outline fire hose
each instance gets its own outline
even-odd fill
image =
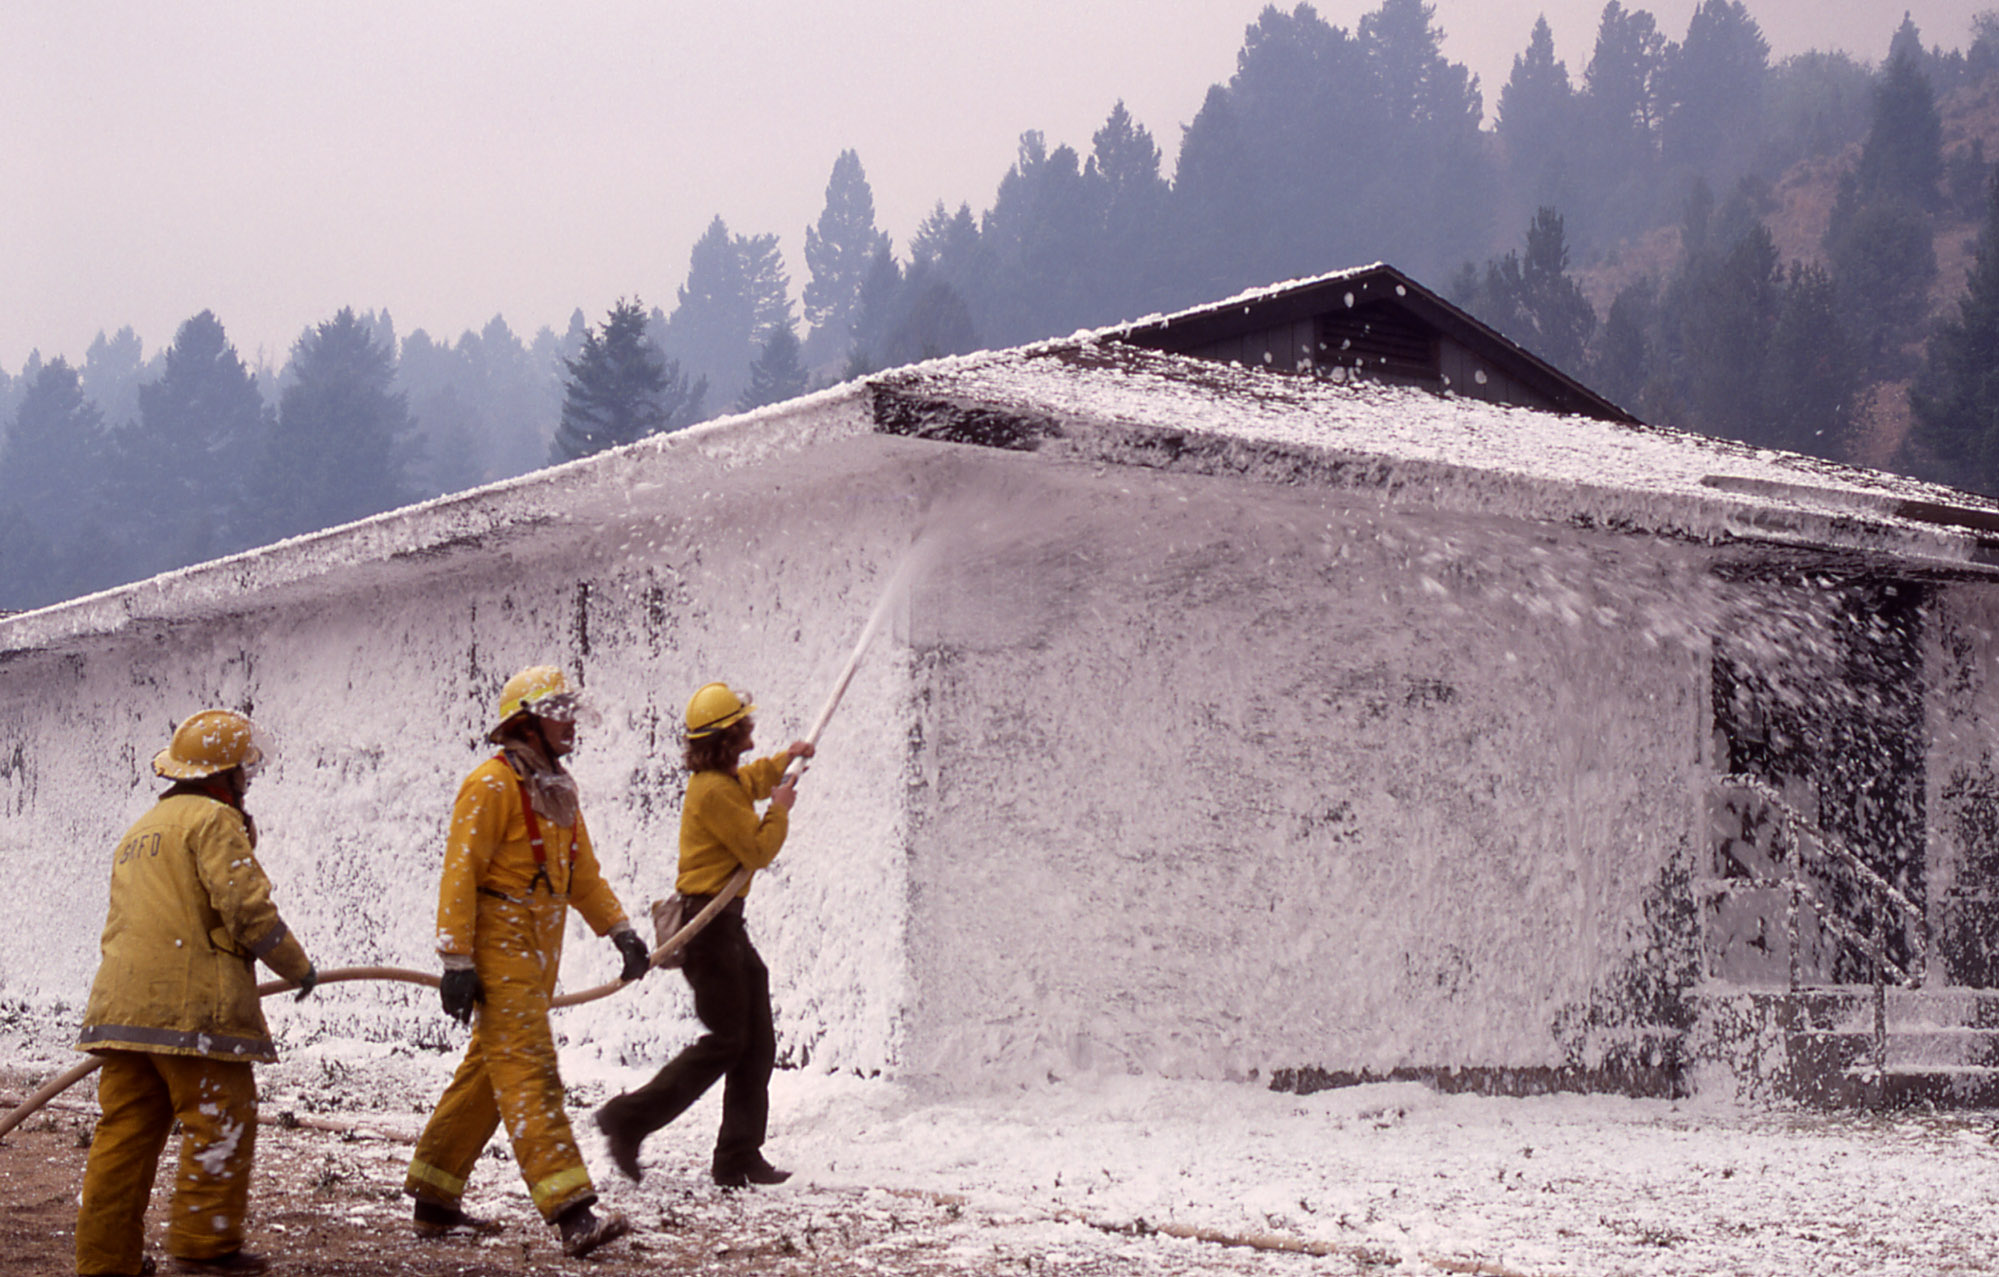
[[[102,1057],[93,1056],[52,1078],[4,1117],[0,1117],[0,1139],[58,1095],[102,1066]],[[651,966],[658,967],[664,959],[684,947],[741,888],[750,875],[746,867],[738,870],[712,902],[651,953]],[[364,980],[400,982],[435,988],[440,985],[440,976],[407,968],[384,966],[358,966],[331,969],[317,975],[314,986]],[[626,986],[623,981],[614,981],[551,999],[550,1009],[560,1009],[604,998]],[[256,987],[260,999],[297,988],[296,983],[283,979],[262,982]]]
[[[904,559],[863,630],[832,691],[803,741],[814,748],[846,691],[863,657],[891,608],[925,559],[914,549]],[[650,954],[650,966],[656,968],[700,933],[743,889],[754,871],[741,865],[706,905]],[[102,1066],[102,1058],[92,1057],[51,1079],[0,1120],[0,1139],[58,1095]],[[402,982],[437,988],[441,981],[437,975],[405,968],[378,966],[332,968],[317,975],[316,985],[368,980]],[[590,1002],[618,993],[628,982],[616,980],[552,998],[550,1009],[560,1009]],[[256,987],[260,999],[299,987],[287,979],[262,982]],[[784,773],[785,779],[794,781],[807,771],[805,758],[793,756]]]

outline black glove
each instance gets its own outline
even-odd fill
[[[650,952],[641,938],[633,930],[623,930],[613,934],[612,939],[625,960],[619,977],[621,982],[628,983],[641,979],[650,969]]]
[[[297,990],[294,1001],[303,1001],[315,988],[319,978],[315,967],[309,964],[308,971],[295,982]]]
[[[475,1002],[483,1002],[483,987],[477,972],[471,969],[445,970],[439,987],[444,1012],[462,1025],[469,1024]]]

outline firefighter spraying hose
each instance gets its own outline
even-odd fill
[[[815,747],[846,692],[862,660],[890,614],[929,560],[926,540],[920,537],[890,580],[823,705],[803,741]],[[737,897],[751,876],[749,868],[738,869],[704,906],[648,954],[651,967],[667,965]],[[0,1116],[0,1139],[65,1091],[103,1066],[103,1057],[92,1056],[46,1082],[10,1112]],[[359,981],[401,982],[435,989],[440,985],[439,974],[392,966],[355,966],[329,969],[316,973],[316,986]],[[633,982],[621,979],[551,998],[550,1009],[560,1009],[595,1001],[614,994]],[[291,980],[271,980],[255,986],[260,999],[301,987]],[[794,781],[806,771],[806,759],[795,756],[786,767],[786,777]]]

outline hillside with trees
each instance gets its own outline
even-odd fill
[[[30,607],[620,444],[894,365],[1103,325],[1373,260],[1390,261],[1649,421],[1908,472],[1999,494],[1998,382],[1985,384],[1999,352],[1999,232],[1990,159],[1999,155],[1999,13],[1979,16],[1968,49],[1931,48],[1908,19],[1882,31],[1879,61],[1836,50],[1773,59],[1747,0],[1701,0],[1683,34],[1663,31],[1651,12],[1608,0],[1587,50],[1561,48],[1545,20],[1531,25],[1504,85],[1485,86],[1447,57],[1433,5],[1383,0],[1347,29],[1305,4],[1266,8],[1246,30],[1229,80],[1210,86],[1169,164],[1156,136],[1116,98],[1086,145],[1025,131],[985,210],[938,202],[901,246],[879,226],[862,156],[845,149],[831,163],[822,215],[798,232],[807,279],[791,279],[778,232],[709,222],[678,285],[635,279],[633,291],[674,298],[670,309],[629,302],[524,339],[500,317],[451,341],[350,306],[305,329],[282,368],[244,366],[218,317],[203,311],[152,355],[129,328],[94,342],[81,361],[36,354],[14,375],[0,369],[0,609]]]

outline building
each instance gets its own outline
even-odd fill
[[[0,863],[38,866],[63,906],[0,936],[0,1001],[54,1025],[88,987],[102,892],[97,854],[153,792],[142,764],[179,716],[210,702],[246,707],[286,743],[254,797],[287,913],[324,965],[428,963],[431,896],[445,810],[509,671],[549,659],[576,669],[603,709],[576,762],[598,845],[628,902],[669,888],[679,780],[674,725],[687,692],[712,677],[755,689],[766,745],[802,730],[903,562],[921,563],[828,730],[779,873],[758,881],[751,922],[775,974],[782,1051],[789,1063],[967,1081],[1132,1071],[1306,1088],[1385,1076],[1515,1092],[1571,1087],[1667,1096],[1699,1090],[1836,1102],[1986,1096],[1984,1009],[1995,958],[1985,937],[1999,793],[1988,749],[1999,508],[1960,492],[1645,425],[1384,266],[1269,289],[1094,335],[923,365],[0,623]],[[410,1038],[437,1015],[426,1005],[353,1002],[299,1010],[314,1033]],[[611,1051],[653,1051],[676,1030],[593,1003],[568,1030]],[[613,957],[584,950],[567,984],[607,978]]]

